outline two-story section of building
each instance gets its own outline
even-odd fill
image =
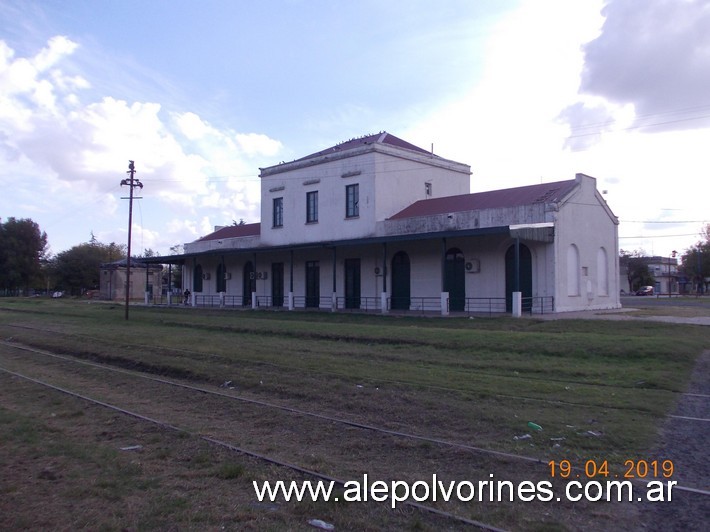
[[[377,222],[381,222],[418,200],[469,193],[470,166],[441,158],[387,133],[380,134],[348,141],[292,162],[261,169],[261,245],[270,246],[366,238],[376,236]]]
[[[161,259],[183,263],[183,285],[191,289],[194,305],[270,307],[435,312],[543,312],[619,308],[617,219],[596,189],[596,179],[577,173],[576,179],[470,194],[470,166],[437,156],[386,132],[341,143],[297,160],[261,169],[261,223],[218,228],[215,232],[185,246],[185,254]]]

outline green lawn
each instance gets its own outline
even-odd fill
[[[265,439],[249,441],[253,451],[284,456],[307,467],[345,478],[363,470],[396,477],[407,470],[410,480],[442,466],[472,472],[474,480],[490,473],[504,478],[549,479],[546,461],[568,459],[578,467],[588,460],[608,460],[610,471],[621,472],[626,459],[651,458],[660,425],[685,390],[698,355],[710,346],[706,327],[640,321],[436,318],[304,312],[232,311],[133,307],[127,322],[121,305],[84,300],[0,299],[0,340],[213,388],[228,383],[229,392],[245,398],[431,438],[541,459],[541,464],[503,460],[492,454],[454,451],[428,441],[388,440],[346,426],[335,430],[337,439],[351,439],[348,456],[325,446],[304,457],[299,438],[327,429],[320,420],[284,413],[281,421],[270,420]],[[314,513],[356,530],[366,528],[371,521],[385,519],[385,528],[434,530],[451,525],[410,513],[390,512],[387,508],[311,503],[284,505],[274,511],[254,505],[251,479],[280,478],[285,472],[224,452],[216,456],[200,442],[178,436],[50,392],[2,374],[6,388],[0,391],[0,425],[6,427],[0,459],[14,464],[10,480],[0,484],[5,506],[17,527],[82,527],[94,522],[107,529],[221,526],[226,515],[236,528],[268,529],[301,528]],[[642,517],[635,506],[495,505],[454,507],[456,511],[507,528],[572,530],[595,523],[601,528],[635,526]],[[0,345],[0,365],[18,363],[22,356],[41,361],[41,356]],[[44,510],[22,494],[54,489],[54,500]],[[147,442],[145,453],[134,457],[115,450],[136,441]],[[87,501],[81,519],[66,512],[79,497]],[[367,462],[371,447],[381,450],[387,461]],[[294,435],[294,444],[282,437],[284,425]],[[114,442],[121,433],[131,434],[131,440]],[[542,427],[542,432],[528,426],[529,421]],[[59,362],[47,357],[47,368]],[[23,471],[34,466],[34,476]]]
[[[121,305],[64,300],[0,299],[0,335],[26,344],[132,368],[214,384],[229,380],[241,391],[315,409],[320,405],[335,415],[347,416],[355,413],[373,423],[387,424],[386,413],[367,404],[350,404],[343,396],[355,386],[379,388],[402,397],[411,397],[433,417],[445,411],[454,423],[477,424],[478,444],[499,448],[515,448],[514,434],[528,431],[523,420],[533,420],[555,435],[565,437],[568,454],[623,455],[642,452],[652,445],[659,419],[667,413],[685,387],[696,358],[710,343],[703,327],[627,321],[578,320],[540,321],[534,319],[490,318],[465,319],[453,318],[391,317],[376,315],[288,312],[199,310],[133,307],[128,321],[124,320]],[[420,433],[436,435],[436,429],[408,420],[405,424]],[[605,433],[605,438],[581,437],[588,429]],[[452,438],[469,432],[450,430]]]

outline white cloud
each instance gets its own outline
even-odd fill
[[[64,57],[72,54],[79,45],[64,36],[55,36],[50,39],[45,47],[33,58],[31,62],[38,72],[44,72],[64,58]]]
[[[237,134],[236,139],[237,143],[247,156],[251,157],[258,156],[267,156],[271,157],[277,155],[283,147],[280,142],[262,134],[250,133],[248,134]]]
[[[38,189],[54,191],[53,213],[57,202],[73,212],[80,208],[89,225],[113,224],[116,229],[95,232],[119,238],[122,214],[115,201],[106,203],[106,197],[124,194],[118,185],[125,176],[129,159],[136,161],[137,178],[144,184],[142,193],[152,212],[150,226],[144,224],[141,235],[152,247],[165,247],[189,239],[194,230],[181,237],[167,229],[167,221],[153,212],[166,210],[204,217],[199,233],[204,234],[211,217],[219,224],[231,223],[234,218],[258,219],[260,196],[251,192],[254,187],[256,166],[251,157],[277,154],[282,148],[281,143],[262,134],[217,129],[194,112],[170,112],[159,103],[140,101],[128,102],[105,94],[97,96],[85,74],[65,75],[63,61],[78,49],[78,44],[64,37],[54,37],[32,58],[19,57],[5,42],[0,41],[0,158],[15,165],[0,167],[0,178],[4,180],[21,165],[26,178],[21,185],[32,190],[16,192],[30,198]],[[35,212],[48,212],[46,203],[35,201]]]
[[[707,89],[710,85],[710,4],[705,0],[646,0],[641,8],[636,0],[609,0],[603,10],[605,20],[600,35],[584,46],[585,61],[580,86],[580,93],[599,96],[617,105],[633,104],[637,119],[636,126],[652,131],[706,127],[710,124],[710,103]]]
[[[214,135],[218,132],[202,120],[199,116],[192,112],[188,112],[184,113],[175,114],[175,120],[180,132],[190,140],[196,140],[207,136],[208,135]]]
[[[436,110],[418,123],[411,133],[411,139],[423,147],[433,142],[437,154],[471,164],[473,175],[472,183],[475,191],[527,184],[533,180],[558,178],[565,169],[558,155],[566,134],[566,129],[557,119],[565,103],[575,101],[582,64],[581,44],[596,36],[603,21],[599,13],[600,3],[580,3],[557,0],[543,3],[529,0],[499,23],[485,49],[485,63],[482,79],[462,98]],[[553,152],[556,160],[549,156]]]
[[[680,63],[675,71],[667,70],[663,84],[690,83],[692,87],[682,89],[694,95],[704,94],[706,107],[708,82],[697,83],[699,77],[710,76],[707,66],[694,74],[684,62],[687,50],[694,65],[704,53],[709,52],[710,28],[698,37],[698,28],[704,27],[709,4],[686,0],[679,2],[653,1],[650,11],[638,8],[638,2],[611,0],[603,18],[601,2],[525,2],[498,26],[485,52],[486,62],[482,79],[462,98],[433,111],[405,133],[407,139],[423,147],[434,141],[435,153],[472,165],[472,191],[486,190],[573,178],[578,171],[597,177],[599,190],[608,190],[607,201],[621,220],[621,247],[665,254],[665,249],[683,249],[698,240],[694,234],[707,216],[704,198],[710,196],[709,157],[710,128],[649,134],[638,126],[638,112],[659,113],[670,105],[685,106],[682,90],[667,94],[653,86],[654,74],[640,75],[644,69],[653,73],[653,52],[633,55],[627,47],[638,48],[642,38],[631,30],[637,20],[644,20],[644,35],[652,37],[666,13],[670,28],[658,28],[662,41],[684,28],[692,34],[683,36],[671,55],[663,54],[665,66]],[[614,85],[613,72],[627,66],[636,76],[628,76],[622,85]],[[635,224],[631,220],[650,221],[689,220],[687,224]],[[668,10],[677,4],[682,13],[679,24]],[[595,46],[615,42],[601,53]],[[679,116],[655,114],[654,118]],[[654,43],[650,49],[661,52]],[[673,82],[676,70],[680,78]]]

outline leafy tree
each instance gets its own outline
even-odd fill
[[[636,291],[642,286],[654,286],[655,280],[648,266],[648,258],[643,250],[628,251],[620,250],[620,266],[622,270],[625,268],[629,285],[631,291]]]
[[[172,271],[172,287],[175,289],[182,289],[182,264],[173,264],[171,269]],[[181,254],[183,251],[183,247],[180,243],[176,245],[171,247],[169,252],[173,255]]]
[[[92,234],[92,241],[81,244],[58,254],[52,262],[52,269],[56,282],[57,288],[67,291],[73,295],[80,295],[87,290],[99,288],[100,264],[116,261],[126,257],[125,246],[113,243],[109,244],[103,244],[97,241]]]
[[[48,250],[46,233],[41,231],[38,225],[30,219],[18,219],[11,217],[5,222],[0,224],[0,289],[7,293],[12,292],[16,293],[23,289],[28,291],[32,288],[40,287],[44,284],[42,266]]]
[[[701,240],[687,250],[682,256],[680,270],[692,281],[699,293],[703,293],[707,292],[710,276],[710,224],[706,224],[701,233]]]

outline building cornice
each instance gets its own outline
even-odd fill
[[[340,152],[334,149],[324,154],[311,157],[260,169],[259,177],[263,178],[283,173],[359,156],[370,153],[379,153],[436,167],[471,175],[470,166],[465,164],[443,158],[436,155],[378,143],[370,143]]]

